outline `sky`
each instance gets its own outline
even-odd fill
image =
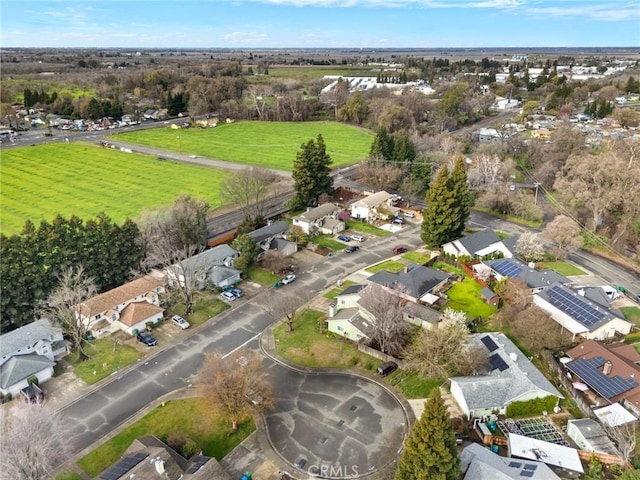
[[[169,48],[456,48],[507,47],[637,47],[640,51],[640,0],[172,0],[0,0],[0,47],[24,47]]]

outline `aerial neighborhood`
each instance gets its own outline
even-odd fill
[[[182,479],[305,480],[309,478],[379,478],[383,480],[634,479],[640,465],[640,161],[638,157],[640,114],[640,57],[632,51],[502,49],[441,52],[342,50],[69,49],[3,48],[1,140],[0,321],[0,479]],[[21,431],[49,432],[23,445]]]

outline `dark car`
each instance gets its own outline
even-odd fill
[[[235,288],[233,288],[228,291],[231,293],[237,298],[241,298],[244,294],[244,293],[241,289]]]
[[[391,223],[396,224],[404,224],[406,223],[404,218],[396,216],[396,217],[393,218]]]
[[[397,246],[393,248],[393,254],[397,255],[400,254],[404,253],[408,251],[408,248],[404,246]]]
[[[343,250],[347,253],[351,253],[355,252],[359,250],[359,247],[357,246],[350,246]]]
[[[145,332],[141,332],[137,335],[137,339],[140,343],[141,342],[150,347],[158,345],[157,344],[157,340],[149,333]]]
[[[393,362],[386,362],[377,368],[377,374],[383,377],[386,376],[390,374],[398,368],[398,367],[397,363]]]
[[[337,239],[344,242],[350,242],[351,240],[352,239],[348,236],[342,234],[337,236]]]

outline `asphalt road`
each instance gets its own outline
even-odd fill
[[[115,374],[97,389],[86,394],[61,410],[69,425],[68,435],[71,451],[75,454],[95,442],[156,399],[172,391],[191,385],[203,359],[203,352],[215,352],[226,355],[242,347],[257,348],[257,336],[273,321],[260,307],[264,295],[278,294],[278,291],[267,290],[242,305],[236,306],[198,329],[178,345],[157,347],[159,351],[119,374]],[[409,227],[394,236],[366,240],[357,254],[346,254],[342,252],[315,265],[309,271],[300,273],[296,282],[283,288],[304,292],[305,297],[310,299],[327,287],[333,285],[338,280],[370,264],[391,256],[391,251],[396,242],[415,247],[420,246],[419,227]]]

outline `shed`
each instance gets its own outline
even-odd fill
[[[487,304],[492,305],[496,305],[499,303],[500,297],[488,287],[484,287],[483,289],[482,287],[481,294],[480,292],[482,298]]]

